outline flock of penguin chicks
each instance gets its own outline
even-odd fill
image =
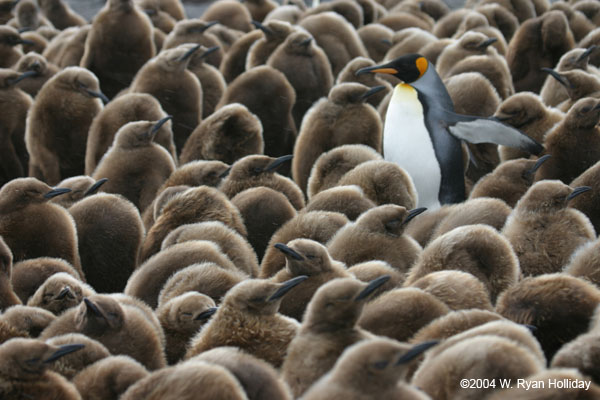
[[[597,399],[600,395],[600,255],[600,127],[600,5],[597,1],[499,0],[468,1],[464,8],[451,10],[440,0],[335,0],[310,7],[297,0],[278,5],[270,0],[218,0],[198,19],[187,19],[179,0],[110,0],[89,24],[60,0],[0,1],[0,186],[0,399],[484,399]],[[434,63],[460,113],[495,117],[545,144],[540,158],[489,143],[465,146],[469,200],[434,210],[419,209],[413,182],[400,167],[382,158],[382,127],[394,80],[355,71],[415,51]],[[588,387],[526,390],[514,384],[519,379],[532,383],[550,379],[588,382]],[[496,379],[496,388],[460,389],[460,379]],[[498,379],[512,379],[514,388],[501,391]]]

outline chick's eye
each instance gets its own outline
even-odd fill
[[[591,109],[591,107],[585,106],[587,107],[583,107],[581,110],[582,113],[588,113]]]
[[[309,259],[314,259],[317,257],[314,255],[310,254],[306,254],[306,257]]]
[[[389,363],[388,361],[378,361],[373,364],[373,366],[375,369],[382,370],[386,368]]]

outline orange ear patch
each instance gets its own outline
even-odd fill
[[[415,62],[418,69],[420,73],[419,77],[423,76],[423,75],[426,71],[428,67],[428,62],[426,58],[424,57],[419,57]]]

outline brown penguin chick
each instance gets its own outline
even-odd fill
[[[596,385],[600,382],[600,373],[596,367],[600,358],[600,338],[597,331],[592,331],[577,337],[572,341],[563,345],[559,351],[555,355],[550,365],[553,368],[576,368],[582,374],[591,377]]]
[[[502,162],[496,169],[483,177],[474,185],[468,199],[484,198],[488,197],[503,200],[510,207],[514,207],[517,202],[534,182],[535,173],[539,167],[551,157],[549,154],[536,160],[525,159],[521,158]],[[496,228],[500,230],[502,226]]]
[[[82,395],[82,400],[98,400],[112,398],[117,398],[136,382],[150,375],[145,367],[131,357],[123,355],[117,356],[109,356],[98,361],[88,366],[77,374],[72,380],[72,382]]]
[[[217,21],[221,24],[233,29],[235,29],[246,33],[252,29],[251,22],[252,18],[250,12],[242,3],[231,0],[223,0],[209,5],[202,14],[201,18],[206,21]]]
[[[597,3],[592,0],[583,0],[576,3],[572,6],[573,9],[582,13],[593,23],[597,26],[600,22],[600,7]]]
[[[29,175],[36,177],[50,184],[55,184],[67,177],[84,174],[85,151],[88,131],[93,118],[102,110],[101,99],[106,102],[106,97],[100,92],[98,80],[90,71],[79,67],[69,67],[54,75],[41,89],[27,117],[25,140],[30,157],[29,164]],[[57,98],[63,101],[57,102]]]
[[[477,6],[474,10],[485,16],[488,21],[490,26],[494,27],[500,30],[506,41],[510,41],[519,26],[519,22],[516,16],[502,5],[495,3],[488,3],[488,4]]]
[[[595,309],[600,303],[600,291],[595,286],[584,279],[573,277],[565,274],[557,273],[525,278],[502,293],[497,302],[496,311],[504,317],[518,323],[531,325],[537,328],[534,333],[541,345],[547,359],[551,360],[556,352],[564,345],[587,331]]]
[[[263,21],[267,14],[276,9],[279,5],[278,3],[271,0],[248,0],[243,3],[248,9],[251,15],[253,21]]]
[[[419,218],[411,220],[405,228],[405,232],[416,240],[420,244],[422,248],[425,248],[432,238],[432,236],[436,228],[447,215],[454,209],[455,205],[453,203],[448,205],[444,205],[438,209],[425,211]]]
[[[60,70],[57,66],[49,62],[40,54],[33,52],[29,52],[23,56],[15,66],[14,68],[19,72],[24,73],[28,71],[32,71],[36,73],[26,79],[18,82],[17,87],[33,97],[35,97],[43,85]]]
[[[254,43],[262,38],[262,31],[255,29],[244,35],[234,43],[233,43],[231,47],[222,57],[222,62],[218,67],[227,84],[231,83],[233,80],[244,72],[246,68],[246,62],[248,55],[250,49]]]
[[[297,130],[292,115],[292,108],[296,99],[295,91],[283,73],[271,67],[262,65],[244,72],[229,84],[217,108],[221,107],[226,104],[239,103],[247,107],[250,112],[254,114],[260,119],[262,126],[262,134],[264,145],[264,154],[276,157],[292,153]]]
[[[120,91],[130,85],[136,74],[156,53],[152,35],[152,24],[148,16],[134,4],[133,0],[109,0],[104,8],[99,11],[92,22],[92,27],[86,41],[85,50],[80,65],[96,74],[100,80],[103,90],[109,98],[113,98]],[[126,32],[123,36],[124,27],[128,27]]]
[[[174,28],[166,37],[163,45],[163,49],[168,49],[173,48],[185,43],[196,43],[208,48],[220,46],[220,43],[216,36],[206,30],[213,26],[218,22],[214,21],[209,21],[201,19],[183,19],[178,21]],[[218,68],[222,61],[224,53],[220,47],[208,56],[205,61]]]
[[[458,39],[453,43],[445,47],[438,58],[436,64],[436,69],[442,78],[448,77],[450,69],[461,60],[469,56],[485,54],[485,55],[498,56],[497,51],[491,45],[495,42],[494,38],[490,38],[479,32],[466,32]]]
[[[130,277],[125,288],[124,293],[138,298],[144,301],[154,309],[157,305],[159,293],[161,289],[170,276],[182,269],[193,264],[205,262],[212,262],[224,269],[232,271],[239,271],[236,267],[226,255],[222,253],[218,245],[213,242],[202,240],[194,240],[171,246],[164,250],[157,253],[142,264]]]
[[[359,341],[374,338],[374,336],[356,326],[364,306],[370,295],[388,280],[389,276],[384,275],[368,283],[363,282],[350,278],[335,279],[321,286],[314,295],[309,304],[302,324],[297,335],[289,345],[287,355],[281,370],[282,377],[290,387],[295,398],[299,397],[315,382],[329,371],[346,348]]]
[[[244,237],[247,233],[243,221],[237,208],[229,201],[225,195],[215,188],[204,186],[192,188],[178,195],[166,204],[161,213],[150,230],[148,231],[141,250],[140,258],[142,262],[160,250],[162,242],[169,232],[181,225],[213,220],[222,222],[226,225],[234,229]]]
[[[233,262],[238,269],[250,276],[255,277],[258,273],[258,260],[252,248],[246,239],[233,229],[218,221],[209,221],[205,222],[182,225],[169,233],[162,242],[161,249],[164,250],[170,246],[193,240],[207,240],[216,243],[227,257]]]
[[[363,213],[377,205],[365,196],[361,188],[355,185],[345,186],[334,187],[320,192],[311,198],[304,211],[330,211],[343,213],[350,221],[354,221]]]
[[[424,30],[430,31],[433,27],[433,19],[427,16],[423,19],[423,15],[417,16],[412,13],[404,11],[392,11],[387,14],[378,20],[378,22],[389,27],[395,31],[398,31],[412,27],[417,27]]]
[[[215,303],[209,296],[196,292],[188,292],[171,299],[158,307],[156,311],[157,316],[165,333],[166,340],[166,344],[165,348],[168,364],[173,365],[180,361],[185,354],[188,342],[206,323],[217,310]]]
[[[13,10],[16,4],[15,4],[14,0],[4,0],[0,2],[0,24],[5,24],[13,18],[14,16]]]
[[[351,24],[354,29],[357,29],[363,25],[364,14],[362,4],[346,0],[334,0],[334,1],[318,4],[306,10],[301,20],[305,19],[309,16],[317,15],[329,12],[335,13],[343,17],[347,22]]]
[[[600,261],[598,249],[600,245],[600,241],[596,240],[592,242],[589,242],[579,247],[572,255],[570,260],[563,269],[563,272],[576,277],[584,278],[596,285],[600,287]]]
[[[54,337],[46,340],[47,344],[60,347],[65,345],[80,344],[84,346],[83,349],[74,354],[67,355],[50,366],[51,370],[70,380],[72,380],[78,372],[98,361],[110,356],[110,353],[104,345],[97,341],[79,333],[71,333]]]
[[[583,38],[578,44],[579,47],[588,48],[594,45],[598,45],[600,42],[600,29],[596,28]],[[591,56],[589,61],[592,65],[596,66],[600,65],[600,53],[596,52]]]
[[[284,360],[287,348],[289,344],[298,331],[299,324],[293,319],[283,316],[277,312],[282,298],[287,292],[306,279],[306,276],[299,276],[282,284],[265,280],[251,279],[241,282],[228,291],[214,316],[192,340],[185,358],[190,358],[207,350],[220,346],[236,346],[249,353],[272,364],[275,368],[279,368]]]
[[[392,36],[391,43],[392,45],[385,56],[385,60],[391,60],[397,58],[402,55],[412,53],[417,53],[426,45],[437,41],[437,37],[428,31],[417,27],[410,27],[397,32]]]
[[[113,145],[100,162],[92,175],[93,179],[108,178],[107,183],[103,185],[103,190],[108,193],[120,194],[130,201],[141,211],[145,210],[152,202],[158,190],[175,169],[175,164],[170,154],[161,146],[153,142],[155,135],[171,117],[169,116],[157,121],[140,121],[127,123],[117,131]]]
[[[530,92],[521,92],[513,95],[502,102],[495,113],[494,117],[506,124],[510,125],[520,130],[535,140],[543,142],[545,134],[553,127],[564,119],[564,114],[555,109],[546,107],[538,96]],[[520,158],[529,158],[530,154],[524,152],[518,149],[503,146],[499,146],[499,153],[501,161]]]
[[[301,238],[305,238],[313,240],[323,244],[327,243],[339,229],[347,223],[348,219],[342,213],[323,211],[313,211],[311,212],[303,212],[298,214],[283,225],[274,233],[270,240],[260,266],[259,278],[267,278],[273,276],[286,265],[285,256],[273,246],[277,243],[287,243],[294,239]]]
[[[248,51],[246,59],[245,69],[249,70],[254,67],[265,64],[268,58],[273,52],[286,38],[286,37],[295,30],[289,22],[277,20],[273,20],[262,24],[255,19],[252,23],[254,26],[262,31],[263,37],[253,42]]]
[[[57,29],[62,30],[72,26],[79,26],[84,25],[88,22],[83,17],[78,14],[69,6],[67,2],[60,0],[38,0],[38,4],[42,12],[45,16]]]
[[[563,54],[554,69],[556,72],[561,73],[577,69],[592,73],[594,71],[594,67],[589,66],[588,62],[592,53],[597,51],[597,46],[593,46],[587,49],[579,48],[575,48]],[[552,75],[548,75],[540,92],[540,97],[544,104],[548,106],[555,107],[565,100],[569,98],[566,87]]]
[[[85,159],[85,171],[89,176],[93,173],[104,154],[108,151],[118,130],[128,122],[139,121],[154,121],[159,120],[167,116],[157,99],[151,95],[144,93],[126,93],[108,103],[93,120],[89,130]],[[164,147],[176,161],[176,155],[171,122],[167,122],[155,133],[154,142]]]
[[[353,144],[338,146],[320,155],[313,164],[307,183],[307,193],[309,200],[319,192],[336,186],[342,177],[349,171],[361,163],[373,160],[382,160],[381,154],[371,147],[365,145]]]
[[[579,42],[583,38],[596,27],[584,14],[578,11],[574,10],[571,4],[552,4],[549,10],[557,10],[563,12],[567,19],[569,24],[570,30],[572,31],[575,42]]]
[[[506,9],[512,13],[518,19],[519,23],[522,23],[529,19],[535,18],[537,14],[536,13],[536,9],[533,0],[518,2],[520,1],[506,0],[497,1],[485,0],[478,1],[478,5],[492,4],[495,3],[499,4]]]
[[[471,14],[481,14],[475,11],[465,8],[458,8],[451,11],[439,19],[435,24],[432,30],[431,30],[433,34],[439,38],[449,38],[453,36],[463,20],[467,18]]]
[[[224,367],[199,361],[189,361],[156,371],[134,383],[127,390],[120,398],[124,400],[154,399],[173,400],[189,398],[198,398],[232,400],[248,400],[243,388],[236,378]]]
[[[497,54],[495,55],[472,55],[458,61],[449,71],[447,77],[450,78],[464,73],[475,72],[480,73],[483,77],[487,79],[494,89],[498,96],[491,94],[484,94],[478,95],[485,99],[490,96],[494,98],[499,97],[498,103],[514,94],[514,89],[509,69],[503,56]],[[492,115],[495,110],[485,116]],[[477,110],[470,113],[476,115]],[[489,104],[492,99],[486,99]],[[464,108],[470,110],[474,108]],[[482,115],[480,110],[478,115]],[[486,93],[485,90],[480,92]]]
[[[497,91],[489,80],[479,72],[462,72],[457,74],[453,74],[445,79],[444,83],[452,100],[455,105],[455,112],[462,114],[487,117],[492,116],[500,104],[501,99]],[[495,150],[495,160],[489,160],[497,164],[499,163],[497,152]],[[474,158],[480,154],[473,154]],[[476,163],[480,163],[479,157]],[[494,150],[498,147],[494,146]],[[469,169],[472,169],[470,164]],[[471,171],[467,170],[467,173]]]
[[[271,55],[267,61],[267,65],[281,71],[295,90],[296,98],[292,111],[293,118],[296,126],[300,127],[304,115],[316,100],[328,95],[334,81],[331,66],[326,54],[315,42],[312,36],[303,29],[290,34],[286,39]]]
[[[153,201],[141,214],[143,225],[146,231],[150,229],[166,204],[174,197],[190,188],[188,185],[180,185],[178,186],[170,186],[161,191],[159,190]]]
[[[411,269],[405,283],[407,287],[418,279],[432,272],[451,269],[470,273],[483,282],[490,295],[493,305],[500,293],[517,282],[520,276],[519,261],[508,240],[489,225],[478,224],[459,227],[438,237],[427,245],[416,262]]]
[[[228,164],[232,164],[243,157],[255,154],[263,154],[264,147],[261,121],[242,104],[234,103],[220,108],[198,125],[186,140],[179,158],[181,165],[198,159],[211,160],[219,160]]]
[[[452,44],[455,40],[448,38],[442,38],[434,42],[424,46],[420,51],[420,54],[427,58],[430,62],[435,64],[439,56],[446,46]]]
[[[27,306],[34,307],[38,307],[49,311],[58,316],[67,309],[74,307],[80,304],[83,298],[95,294],[94,288],[82,282],[70,275],[64,272],[55,274],[49,277],[27,301]]]
[[[14,12],[16,16],[7,23],[7,24],[23,31],[30,30],[35,30],[41,26],[52,26],[52,23],[41,14],[35,1],[29,0],[17,2]]]
[[[13,255],[9,248],[0,235],[0,312],[13,305],[18,305],[22,303],[21,301],[14,291],[12,286],[11,279],[13,264]]]
[[[375,107],[377,107],[383,99],[392,89],[390,84],[376,74],[362,74],[357,76],[356,73],[359,69],[374,66],[375,62],[369,58],[363,57],[356,57],[348,62],[344,68],[338,73],[336,80],[336,85],[345,82],[354,82],[361,83],[372,88],[381,85],[385,86],[385,88],[367,98],[367,102]]]
[[[430,324],[426,325],[420,330],[410,339],[410,343],[418,343],[429,340],[441,340],[446,339],[480,325],[493,321],[504,320],[500,315],[492,311],[477,309],[462,310],[452,311],[445,315],[433,320]]]
[[[34,178],[17,178],[4,185],[0,191],[0,234],[13,253],[14,261],[46,256],[62,258],[71,264],[78,272],[82,276],[80,261],[77,247],[78,243],[74,221],[68,212],[63,208],[49,202],[52,197],[65,193],[67,189],[53,188]],[[40,230],[40,220],[47,228]]]
[[[504,227],[507,217],[511,214],[512,210],[503,200],[494,198],[480,198],[476,199],[470,199],[459,204],[450,211],[437,226],[432,235],[432,240],[460,226],[479,224],[489,225],[499,231]]]
[[[573,181],[571,183],[571,187],[589,186],[593,189],[585,196],[577,197],[570,202],[570,206],[584,213],[590,220],[590,221],[594,226],[596,232],[600,232],[600,210],[597,206],[598,202],[598,196],[599,190],[597,177],[600,170],[600,164],[596,163]]]
[[[341,261],[350,266],[366,261],[377,260],[385,261],[401,273],[407,272],[420,254],[421,248],[415,240],[404,234],[405,225],[412,219],[426,210],[422,208],[408,210],[402,206],[390,205],[384,205],[369,209],[358,217],[356,222],[347,224],[334,235],[327,244],[327,248],[332,258]]]
[[[40,337],[46,339],[68,333],[81,333],[102,343],[113,355],[124,354],[131,356],[150,370],[158,369],[164,367],[166,363],[163,346],[155,328],[138,307],[120,302],[108,295],[93,295],[85,298],[78,307],[71,309],[64,313],[43,331]]]
[[[9,340],[9,339],[21,337],[27,338],[29,336],[26,332],[18,330],[9,324],[5,322],[0,318],[0,344],[1,344]]]
[[[288,387],[279,376],[278,372],[268,363],[235,347],[227,347],[223,346],[202,353],[194,357],[189,361],[200,361],[224,367],[235,376],[243,388],[249,400],[290,400],[293,398]]]
[[[248,278],[248,276],[237,270],[228,270],[212,262],[200,262],[202,263],[192,264],[172,274],[163,285],[158,296],[158,307],[161,307],[169,301],[181,295],[191,292],[197,292],[209,296],[214,302],[218,304],[226,293],[234,286],[240,282]]]
[[[263,186],[259,186],[247,189],[235,195],[231,200],[232,204],[238,208],[246,226],[247,232],[247,239],[254,250],[259,260],[262,260],[270,240],[274,233],[285,223],[297,215],[296,210],[285,195],[273,189]]]
[[[472,309],[493,310],[488,290],[482,282],[471,274],[461,271],[447,270],[445,271],[439,271],[428,274],[411,283],[409,287],[415,287],[433,295],[446,304],[451,310]]]
[[[367,304],[364,309],[358,322],[359,326],[373,334],[388,337],[400,341],[407,341],[418,331],[432,321],[446,314],[451,311],[449,307],[435,296],[420,289],[406,287],[392,290],[382,294]]]
[[[161,9],[160,5],[158,0],[134,0],[134,2],[150,19],[154,28],[159,30],[166,34],[170,33],[174,27],[177,21],[173,16],[167,12]]]
[[[283,299],[279,308],[279,313],[301,321],[307,306],[315,292],[325,283],[336,278],[343,278],[352,276],[347,272],[344,264],[331,258],[325,246],[315,241],[308,239],[301,238],[290,241],[286,244],[276,242],[275,247],[285,255],[286,261],[286,267],[278,272],[272,279],[273,282],[284,282],[299,276],[308,276],[301,291],[295,291]]]
[[[561,271],[563,266],[567,264],[572,253],[580,246],[596,238],[594,227],[583,213],[567,206],[570,199],[588,191],[589,187],[572,188],[559,181],[547,180],[538,182],[529,188],[517,204],[507,220],[502,232],[512,246],[519,260],[520,268],[524,276],[537,275]]]
[[[84,347],[82,344],[73,344],[62,346],[55,346],[35,339],[16,338],[8,341],[0,346],[0,355],[3,361],[0,371],[0,393],[5,398],[17,399],[22,398],[52,398],[70,400],[80,400],[81,396],[73,384],[60,375],[49,370],[49,366],[55,361]]]
[[[267,22],[277,20],[288,22],[293,25],[297,24],[302,17],[307,8],[305,2],[293,1],[281,5],[267,14],[267,15],[262,22]]]
[[[43,55],[50,61],[56,64],[60,68],[64,68],[68,66],[79,66],[85,50],[85,45],[89,34],[91,30],[91,25],[88,24],[77,28],[67,28],[74,30],[74,34],[66,39],[63,48],[55,58],[52,58],[49,52],[44,51]],[[59,42],[63,40],[60,35],[58,35],[56,41]],[[51,48],[52,42],[46,47]]]
[[[390,277],[381,287],[374,292],[373,299],[381,294],[393,289],[401,287],[405,279],[405,275],[401,273],[384,261],[374,260],[353,265],[353,266],[347,269],[347,271],[359,280],[367,283],[376,278],[385,275]]]
[[[24,43],[18,31],[14,28],[7,25],[2,25],[0,28],[0,53],[1,59],[0,64],[0,68],[12,68],[19,60],[23,56],[23,52],[17,46]]]
[[[509,399],[530,400],[539,400],[543,399],[552,400],[576,400],[574,399],[590,400],[600,396],[600,388],[595,382],[591,382],[588,375],[584,375],[572,368],[558,368],[554,367],[529,376],[523,380],[521,385],[513,387],[510,389],[501,390],[486,398],[493,400],[505,400]],[[556,383],[556,386],[545,385],[541,387],[540,383]]]
[[[214,112],[226,89],[227,84],[221,72],[215,67],[205,61],[209,55],[218,50],[217,46],[209,48],[201,47],[192,57],[188,67],[189,70],[194,73],[200,82],[203,92],[202,107],[203,113],[202,117],[205,118],[209,116]]]
[[[456,399],[479,399],[483,396],[488,396],[494,391],[500,389],[500,384],[495,388],[491,386],[478,389],[464,389],[459,385],[460,379],[506,379],[507,381],[521,379],[544,370],[545,365],[527,348],[519,343],[506,338],[494,335],[482,335],[459,342],[436,355],[431,356],[427,355],[413,376],[411,383],[416,386],[421,387],[432,398],[443,400]]]
[[[317,400],[332,399],[365,400],[373,398],[394,398],[410,400],[425,400],[430,398],[420,390],[405,382],[409,363],[422,353],[436,344],[438,342],[429,342],[411,347],[393,340],[382,338],[378,338],[358,342],[344,351],[331,370],[306,391],[302,400]]]
[[[41,332],[53,322],[55,321],[57,317],[49,311],[36,307],[21,305],[15,305],[5,310],[5,312],[0,316],[0,320],[9,325],[18,332],[26,333],[28,337],[34,338],[39,336]]]
[[[514,88],[516,92],[527,91],[539,92],[546,78],[540,68],[544,67],[551,68],[555,66],[562,55],[574,47],[574,40],[566,18],[561,11],[549,11],[543,15],[523,22],[511,40],[506,57],[513,79]]]
[[[430,357],[434,357],[441,353],[448,348],[462,341],[468,340],[475,337],[483,335],[491,335],[509,339],[529,350],[533,356],[537,358],[543,365],[546,365],[546,358],[539,343],[532,332],[535,328],[531,326],[524,326],[508,320],[502,319],[484,323],[461,332],[454,335],[445,340],[427,355]]]
[[[338,182],[338,186],[349,185],[357,185],[362,189],[366,197],[379,205],[393,204],[405,207],[410,209],[416,206],[417,200],[417,194],[411,177],[400,167],[395,163],[382,160],[374,160],[361,163],[346,173],[342,177]]]
[[[586,97],[598,98],[600,89],[600,75],[591,73],[581,70],[573,70],[560,73],[550,69],[546,68],[543,70],[548,73],[562,85],[566,88],[568,98],[559,104],[557,108],[563,112],[567,113],[579,99]]]
[[[211,186],[215,187],[219,185],[225,172],[229,167],[228,165],[220,161],[214,160],[197,160],[178,167],[169,177],[165,182],[159,191],[159,193],[168,187],[183,185],[192,186]]]
[[[104,193],[88,197],[80,201],[71,207],[69,211],[76,223],[80,258],[87,282],[98,292],[109,293],[122,291],[130,275],[137,266],[137,262],[144,235],[144,228],[137,208],[130,202],[121,196]]]
[[[31,31],[21,32],[21,37],[24,41],[22,45],[23,53],[35,52],[41,54],[45,51],[49,41],[44,37],[36,32]]]
[[[368,50],[368,55],[375,63],[380,62],[384,59],[385,55],[391,46],[391,42],[394,31],[388,27],[379,23],[375,22],[363,26],[357,30],[357,32],[364,46]]]
[[[173,116],[173,126],[174,140],[178,154],[182,150],[184,143],[199,123],[202,116],[202,88],[197,77],[186,68],[193,53],[198,50],[199,45],[188,43],[169,49],[161,51],[158,55],[146,63],[137,73],[130,86],[130,92],[147,93],[157,98],[165,112]]]
[[[340,15],[338,13],[329,11],[305,17],[297,24],[308,31],[313,37],[317,44],[326,54],[330,63],[333,77],[336,77],[341,70],[348,62],[356,57],[367,57],[368,54],[354,27]]]
[[[294,158],[292,162],[292,177],[305,192],[310,173],[314,163],[321,154],[338,146],[349,144],[363,144],[371,147],[381,152],[383,127],[380,117],[374,108],[365,102],[369,96],[384,89],[384,85],[373,88],[357,83],[342,83],[332,88],[327,98],[317,101],[306,114],[294,147]]]
[[[240,159],[233,164],[229,173],[219,186],[219,190],[232,199],[237,194],[249,188],[263,186],[271,188],[284,194],[297,211],[305,207],[304,195],[294,181],[275,172],[283,163],[293,159],[291,155],[282,156],[277,158],[259,155],[250,155]]]
[[[0,186],[13,179],[27,175],[27,167],[28,155],[25,146],[25,133],[27,113],[32,104],[32,100],[25,92],[18,88],[17,84],[27,80],[26,78],[32,78],[33,73],[29,72],[19,73],[9,69],[0,68],[0,105],[5,110],[0,116],[0,138],[3,144],[0,150]]]
[[[107,179],[100,179],[97,181],[86,175],[80,175],[71,177],[59,182],[57,186],[71,190],[60,196],[54,197],[50,201],[67,209],[85,197],[93,195],[97,193],[103,184],[107,182]]]
[[[69,274],[77,279],[82,279],[78,272],[65,260],[59,258],[42,257],[24,260],[13,264],[11,281],[15,292],[22,302],[26,302],[44,282],[47,278],[56,273],[64,272]]]

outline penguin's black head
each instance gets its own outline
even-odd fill
[[[357,71],[355,75],[360,75],[366,73],[384,73],[393,75],[406,83],[410,83],[415,81],[422,77],[428,69],[429,63],[426,58],[419,54],[409,54],[397,58],[389,63],[363,68]]]

